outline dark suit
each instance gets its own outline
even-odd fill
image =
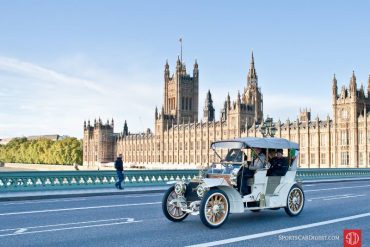
[[[122,183],[124,179],[123,168],[123,163],[122,158],[118,157],[116,161],[115,162],[115,167],[117,174],[118,180],[115,185],[117,189],[122,189],[121,183]]]
[[[284,157],[278,158],[280,157],[275,157],[270,160],[270,162],[271,166],[267,173],[267,176],[285,176],[285,175],[289,168],[288,160]]]

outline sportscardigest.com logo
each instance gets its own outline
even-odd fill
[[[346,229],[344,230],[343,239],[343,243],[344,247],[361,247],[362,245],[361,241],[362,239],[361,230],[357,229]]]
[[[340,240],[340,236],[338,235],[305,235],[299,234],[297,235],[280,235],[278,236],[280,241],[338,241]]]

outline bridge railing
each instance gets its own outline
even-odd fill
[[[115,171],[45,171],[30,172],[25,171],[21,172],[0,172],[0,192],[21,191],[59,190],[74,189],[109,188],[113,187],[116,180],[116,175]],[[168,181],[184,180],[188,181],[199,176],[199,170],[129,170],[125,172],[125,186],[129,187],[166,185]],[[347,169],[332,168],[328,169],[320,168],[322,169],[299,169],[297,173],[297,178],[301,180],[313,180],[326,179],[370,177],[370,168],[361,169],[357,168]]]

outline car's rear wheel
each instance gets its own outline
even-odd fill
[[[204,225],[211,228],[215,228],[219,227],[227,220],[229,213],[230,209],[230,205],[228,197],[222,190],[216,189],[212,189],[206,193],[204,197],[201,202],[200,209],[200,218]]]
[[[286,213],[290,216],[295,216],[299,215],[302,211],[304,206],[305,198],[303,190],[298,186],[297,185],[293,185],[288,194],[287,201],[287,205],[285,208]]]
[[[166,191],[166,192],[163,197],[162,202],[162,210],[167,219],[174,222],[179,222],[185,219],[188,215],[188,213],[182,211],[180,207],[179,208],[177,204],[170,202],[178,198],[178,196],[175,191],[173,186]]]

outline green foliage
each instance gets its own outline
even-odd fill
[[[82,164],[82,140],[78,140],[77,138],[68,138],[58,141],[53,141],[48,139],[28,140],[25,138],[16,138],[5,145],[0,145],[0,161],[11,163],[23,163],[46,164],[61,164],[65,165]]]

